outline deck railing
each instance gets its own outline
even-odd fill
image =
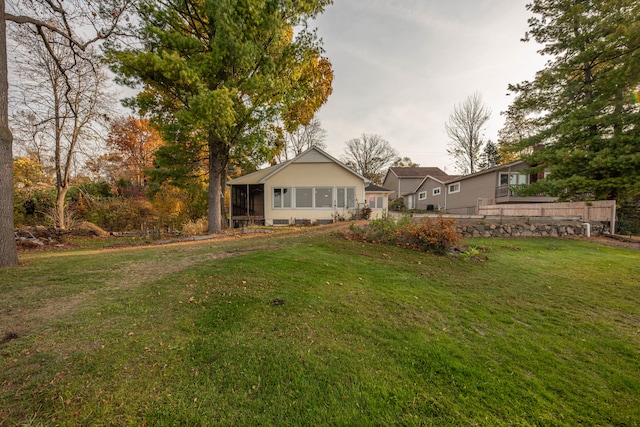
[[[519,196],[518,190],[529,185],[527,184],[519,184],[515,185],[501,185],[496,188],[495,193],[495,197],[497,198],[515,196]],[[527,194],[527,196],[546,196],[546,194],[542,193],[536,194]]]

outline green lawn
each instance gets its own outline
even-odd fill
[[[86,249],[23,254],[21,267],[0,271],[0,339],[13,332],[17,337],[0,344],[0,426],[77,425],[218,426],[239,425],[403,425],[597,425],[632,426],[640,424],[640,251],[609,247],[588,241],[551,239],[473,240],[466,242],[484,249],[482,261],[437,256],[344,240],[331,233],[274,234],[171,246],[97,250]]]

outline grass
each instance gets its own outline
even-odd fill
[[[455,259],[342,240],[329,233],[276,234],[178,245],[110,250],[88,249],[24,254],[21,267],[0,271],[0,338],[10,331],[19,337],[0,344],[0,425],[149,425],[159,426],[208,425],[639,425],[640,415],[640,252],[576,239],[470,240],[487,260]]]

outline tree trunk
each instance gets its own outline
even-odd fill
[[[221,181],[222,174],[225,174],[226,164],[226,159],[225,144],[211,135],[208,142],[209,154],[209,173],[208,196],[208,232],[213,233],[221,231],[222,227],[221,212],[222,212],[221,193],[222,188]]]
[[[55,216],[56,226],[64,231],[67,227],[65,215],[65,199],[68,192],[69,188],[68,186],[59,186],[57,190],[55,209],[56,218]]]
[[[4,16],[5,10],[5,0],[0,0],[0,268],[18,265],[17,247],[15,241],[13,207],[14,202],[13,185],[13,157],[12,146],[13,138],[8,125],[8,81],[6,39],[6,24]]]

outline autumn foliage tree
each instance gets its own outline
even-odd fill
[[[107,143],[112,152],[112,162],[119,162],[122,167],[123,177],[130,179],[133,184],[139,188],[144,188],[146,181],[146,175],[145,171],[153,167],[154,153],[163,143],[161,136],[158,131],[151,127],[149,119],[145,118],[139,118],[132,116],[118,118],[118,119],[112,122],[110,132]]]
[[[197,0],[165,1],[142,0],[140,8],[139,46],[125,46],[112,50],[111,59],[122,82],[143,88],[131,104],[142,113],[148,113],[168,144],[161,150],[166,169],[174,166],[187,173],[205,163],[209,175],[208,200],[209,232],[221,230],[222,188],[230,158],[259,156],[265,160],[272,158],[279,148],[277,138],[273,138],[273,124],[280,120],[292,124],[308,122],[308,113],[317,110],[326,100],[328,84],[318,85],[332,76],[330,63],[323,59],[321,45],[314,32],[307,29],[307,21],[323,11],[332,0],[251,0],[235,1],[213,0],[205,2]]]

